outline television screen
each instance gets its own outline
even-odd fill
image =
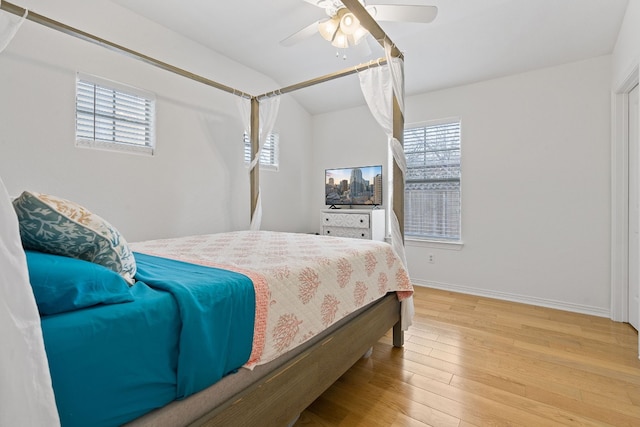
[[[383,185],[382,176],[382,165],[373,166],[329,169],[325,169],[325,203],[330,206],[343,205],[382,205],[382,189]]]

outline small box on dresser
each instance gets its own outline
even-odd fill
[[[321,211],[321,230],[323,235],[327,236],[344,237],[383,241],[385,237],[385,211],[382,209],[327,209]]]

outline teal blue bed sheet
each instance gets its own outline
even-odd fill
[[[154,288],[170,292],[178,302],[182,324],[177,371],[177,399],[183,398],[207,387],[248,361],[252,348],[255,312],[255,292],[252,281],[246,276],[235,272],[141,254],[135,253],[137,268],[136,278]]]
[[[88,426],[118,426],[177,399],[181,399],[205,388],[242,366],[250,358],[255,310],[255,296],[251,279],[236,273],[135,253],[138,268],[137,283],[131,288],[135,301],[118,304],[103,305],[71,312],[42,317],[42,327],[56,401],[63,427]]]

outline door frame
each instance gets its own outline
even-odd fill
[[[628,110],[628,94],[639,82],[639,67],[637,64],[626,79],[612,94],[612,125],[611,160],[611,201],[612,205],[611,218],[611,312],[610,316],[612,320],[622,322],[629,322],[628,298],[629,286],[629,260],[629,242],[628,235],[629,231],[628,216],[629,201],[628,186],[629,173],[628,162],[629,153]]]

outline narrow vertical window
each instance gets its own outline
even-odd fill
[[[155,95],[114,82],[79,73],[76,80],[76,146],[145,153],[152,156],[155,146]]]
[[[404,132],[404,148],[407,159],[407,172],[405,190],[405,236],[427,239],[446,240],[461,240],[461,126],[459,120],[455,120],[408,128]]]

